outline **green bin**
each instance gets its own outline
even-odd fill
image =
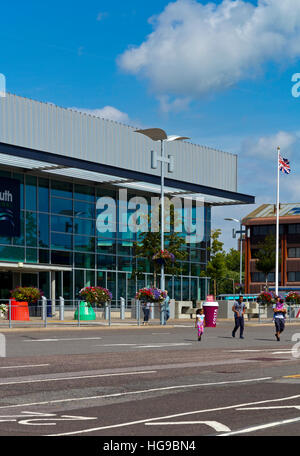
[[[95,320],[96,320],[96,315],[94,309],[87,303],[83,301],[81,301],[80,304],[80,321]],[[78,320],[78,308],[77,308],[74,314],[74,320]]]

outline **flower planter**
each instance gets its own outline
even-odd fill
[[[15,299],[11,299],[11,320],[28,321],[30,320],[29,315],[28,302],[20,301],[15,301]],[[9,319],[9,314],[8,312],[7,318]]]
[[[96,315],[94,310],[91,305],[81,300],[79,308],[80,309],[79,316],[80,321],[87,321],[96,320]],[[78,308],[77,308],[74,314],[74,320],[78,320]]]

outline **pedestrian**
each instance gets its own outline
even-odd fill
[[[202,307],[201,309],[197,309],[196,314],[195,328],[197,328],[198,332],[198,341],[201,341],[201,338],[204,331],[205,321],[204,311]]]
[[[275,323],[275,331],[276,329],[275,336],[278,342],[279,340],[280,342],[280,335],[284,330],[285,326],[285,322],[287,310],[285,306],[284,305],[284,301],[281,297],[277,297],[277,301],[273,308],[274,312],[273,317],[273,319]]]
[[[239,327],[240,329],[240,338],[244,340],[243,332],[244,334],[244,321],[245,305],[243,301],[243,296],[239,296],[239,297],[238,301],[235,301],[232,310],[234,313],[235,322],[235,326],[232,332],[232,337],[235,337],[235,334]]]
[[[142,307],[144,315],[144,318],[143,325],[148,325],[149,323],[149,319],[150,309],[151,303],[149,302],[144,302]]]
[[[164,317],[165,315],[164,321],[164,325],[166,325],[166,323],[170,316],[170,306],[169,308],[170,298],[168,294],[164,302]]]

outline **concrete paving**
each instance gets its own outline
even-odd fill
[[[245,339],[231,338],[232,322],[223,321],[218,323],[217,328],[206,328],[202,341],[198,343],[193,322],[173,322],[165,326],[102,328],[70,328],[5,331],[7,356],[0,359],[0,435],[53,436],[97,436],[104,443],[109,435],[114,439],[142,436],[174,437],[178,436],[263,435],[300,435],[300,367],[298,355],[297,338],[300,342],[300,325],[287,325],[279,343],[275,338],[273,325],[246,324]]]

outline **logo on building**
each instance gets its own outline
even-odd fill
[[[15,237],[20,236],[20,181],[12,179],[1,178],[0,183],[0,236]]]

